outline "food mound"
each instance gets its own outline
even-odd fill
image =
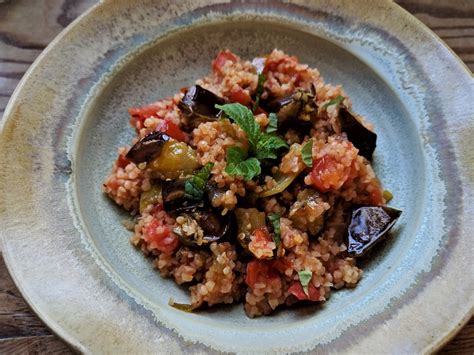
[[[169,303],[175,307],[189,312],[204,306],[243,301],[246,314],[251,317],[270,314],[279,306],[305,302],[320,302],[328,299],[331,290],[355,286],[363,273],[356,265],[356,260],[386,235],[400,215],[400,211],[384,206],[392,194],[383,190],[370,164],[377,137],[371,125],[351,110],[351,102],[341,87],[325,84],[318,71],[298,62],[297,58],[276,50],[267,56],[245,61],[225,49],[212,62],[212,73],[172,97],[142,107],[130,108],[130,123],[137,133],[130,147],[121,147],[110,176],[106,178],[103,189],[110,198],[136,217],[131,242],[153,260],[153,265],[161,274],[189,287],[191,300],[189,304]]]

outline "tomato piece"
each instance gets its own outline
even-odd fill
[[[284,274],[287,269],[292,267],[292,261],[285,257],[280,257],[273,261],[273,267],[279,271],[280,273]]]
[[[249,94],[245,91],[241,89],[237,90],[239,91],[235,91],[231,93],[229,99],[231,103],[235,103],[236,102],[241,104],[245,106],[247,106],[252,103],[252,100]]]
[[[322,192],[326,192],[330,190],[338,190],[346,181],[349,177],[351,171],[350,167],[347,167],[336,161],[336,159],[330,155],[325,155],[321,158],[313,160],[313,168],[311,172],[311,176],[312,182],[316,189]]]
[[[238,61],[238,60],[237,56],[232,53],[231,51],[227,50],[221,50],[216,57],[212,62],[212,68],[215,74],[221,73],[223,67],[227,61],[230,61],[234,63]]]
[[[370,192],[369,198],[369,202],[370,204],[375,206],[379,206],[383,205],[384,201],[383,194],[380,188],[376,188]]]
[[[288,292],[294,295],[298,300],[302,300],[319,301],[320,297],[319,291],[315,288],[313,284],[310,282],[308,286],[308,292],[309,296],[305,293],[303,288],[300,282],[298,281],[293,281],[291,285],[288,290]]]
[[[179,126],[172,122],[166,119],[157,124],[156,131],[158,131],[162,132],[175,139],[182,142],[187,140],[186,134],[181,130]]]
[[[117,167],[122,168],[122,169],[126,167],[130,162],[131,161],[127,159],[125,155],[121,154],[120,154],[117,160]]]
[[[247,272],[245,282],[249,287],[254,288],[256,283],[266,283],[277,282],[281,283],[280,277],[278,273],[272,266],[272,262],[255,259],[251,261],[247,264]]]
[[[144,239],[148,244],[151,249],[157,249],[164,253],[170,254],[176,250],[179,245],[179,240],[176,235],[170,231],[169,226],[165,224],[160,220],[154,218],[145,229],[143,235]]]
[[[135,107],[129,108],[129,114],[131,115],[131,119],[130,122],[133,127],[135,127],[136,123],[139,122],[143,123],[147,117],[155,116],[158,117],[156,112],[163,108],[157,103],[152,103],[154,104],[151,104],[139,107]]]
[[[271,242],[273,241],[268,231],[265,227],[263,227],[255,229],[254,233],[255,241],[260,242]]]

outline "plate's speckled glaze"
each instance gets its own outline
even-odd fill
[[[28,72],[8,105],[0,139],[0,216],[3,253],[12,276],[28,302],[49,326],[78,350],[86,352],[208,352],[217,351],[255,352],[316,350],[322,352],[417,352],[434,350],[450,337],[473,312],[474,296],[473,263],[472,225],[467,217],[473,212],[472,134],[474,134],[473,79],[441,41],[392,2],[379,1],[376,5],[359,1],[226,2],[217,0],[180,2],[104,1],[78,20],[54,41]],[[273,316],[251,320],[245,316],[241,305],[190,314],[177,311],[167,305],[169,297],[185,302],[187,295],[171,281],[162,279],[128,242],[129,233],[119,222],[126,216],[100,193],[100,184],[108,172],[118,146],[131,140],[126,107],[168,96],[207,73],[213,56],[221,48],[229,48],[246,58],[270,51],[277,46],[320,70],[327,82],[343,85],[353,101],[355,110],[374,122],[379,138],[374,165],[385,187],[396,195],[391,204],[404,212],[391,241],[380,250],[380,256],[364,265],[365,276],[356,289],[336,292],[324,306],[299,310],[282,310]]]

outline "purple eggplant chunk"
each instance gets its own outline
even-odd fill
[[[216,103],[220,105],[225,104],[225,100],[206,89],[198,85],[196,85],[189,88],[180,102],[179,102],[178,106],[185,116],[185,121],[183,127],[184,129],[189,131],[197,127],[200,123],[217,120],[222,116],[222,111],[215,108]]]
[[[136,143],[129,151],[125,157],[137,165],[144,162],[148,162],[152,160],[159,155],[165,142],[170,140],[169,136],[161,132],[154,132],[149,134]]]
[[[376,146],[377,135],[373,132],[368,129],[361,123],[357,119],[352,113],[342,106],[339,111],[340,121],[342,131],[346,133],[349,140],[359,150],[359,154],[364,157],[370,161]]]
[[[387,207],[368,206],[366,207],[360,207],[353,210],[351,221],[347,231],[347,251],[350,256],[357,257],[362,256],[384,237],[397,221],[402,212],[399,210]]]

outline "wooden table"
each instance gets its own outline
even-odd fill
[[[11,94],[19,81],[32,62],[58,33],[80,14],[96,2],[93,0],[0,0],[0,118]],[[9,276],[2,258],[0,258],[0,353],[70,353],[70,349],[49,330],[28,307]],[[443,39],[460,57],[473,72],[474,70],[474,0],[398,0],[397,2],[427,25]],[[451,354],[474,354],[474,317],[451,342],[443,349],[442,353]]]

